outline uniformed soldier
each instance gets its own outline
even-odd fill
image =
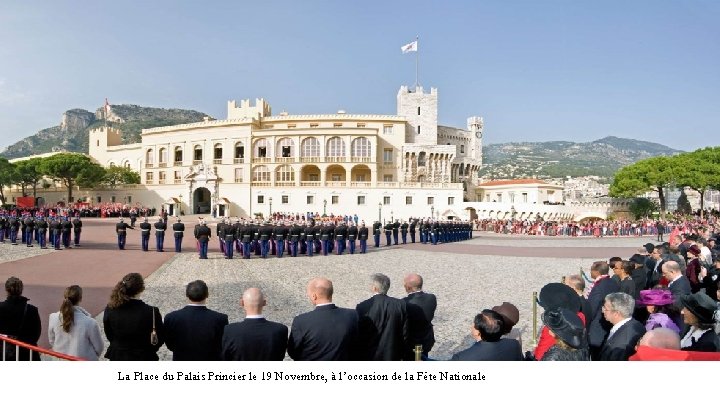
[[[349,228],[348,226],[347,233],[349,250],[350,254],[354,254],[355,253],[356,241],[357,240],[359,231],[358,228],[354,222],[351,222]]]
[[[218,237],[220,248],[221,254],[222,252],[225,257],[227,257],[227,255],[225,251],[225,227],[226,225],[223,219],[221,218],[219,222],[217,223],[216,228],[216,236]]]
[[[301,242],[302,246],[305,246],[307,255],[308,257],[312,257],[315,251],[315,244],[316,236],[315,227],[313,221],[309,221],[304,230],[304,235],[301,234]]]
[[[234,228],[230,222],[230,218],[226,218],[224,224],[223,228],[223,232],[225,252],[225,259],[232,259],[234,253],[235,235]]]
[[[27,247],[32,247],[34,232],[35,222],[31,215],[27,215],[24,221],[25,231],[23,235],[25,243]]]
[[[152,227],[149,223],[147,217],[144,217],[143,222],[139,225],[141,232],[141,247],[142,251],[149,251],[149,239]]]
[[[393,230],[394,224],[390,222],[387,222],[384,227],[385,234],[386,238],[386,246],[390,246],[392,244],[391,237]]]
[[[175,243],[175,252],[181,252],[182,246],[182,242],[184,234],[185,226],[181,221],[181,220],[178,216],[175,224],[173,224],[173,231]]]
[[[377,249],[380,245],[380,241],[381,229],[382,225],[379,221],[375,221],[373,224],[373,233],[375,246]]]
[[[334,230],[334,237],[336,244],[336,255],[342,255],[345,248],[347,233],[348,228],[342,221]]]
[[[5,230],[7,223],[7,219],[5,214],[4,211],[0,215],[0,243],[5,243],[5,237],[6,233]]]
[[[399,231],[400,225],[399,220],[395,220],[395,221],[392,225],[392,230],[394,245],[398,245],[399,241]]]
[[[275,243],[276,243],[276,253],[278,258],[282,258],[284,252],[285,242],[288,232],[289,234],[289,229],[279,220],[273,231]]]
[[[41,249],[47,249],[46,242],[46,237],[48,226],[48,222],[41,215],[36,222],[36,232],[38,236],[38,242]]]
[[[133,227],[134,227],[138,216],[137,211],[134,207],[133,209],[131,209],[129,214],[130,216],[130,226]]]
[[[232,227],[232,231],[235,237],[235,251],[242,256],[243,255],[243,251],[241,242],[242,238],[242,233],[241,231],[242,225],[239,217],[238,217]]]
[[[433,221],[430,225],[430,231],[431,241],[433,245],[437,245],[439,234],[439,225],[437,221]]]
[[[80,244],[80,238],[82,227],[82,222],[79,215],[76,215],[74,219],[72,220],[72,224],[74,232],[74,246],[79,248]]]
[[[411,242],[411,243],[415,243],[416,235],[416,228],[418,221],[417,219],[412,218],[410,219],[409,230]]]
[[[124,218],[120,217],[119,222],[116,226],[116,232],[118,240],[118,246],[120,250],[124,250],[125,248],[127,228],[134,228],[130,226],[124,222]],[[56,244],[55,243],[56,249],[59,249],[59,237],[56,236],[55,240]]]
[[[269,221],[265,221],[263,225],[259,229],[259,233],[261,248],[261,258],[266,259],[268,255],[271,236],[272,236],[273,228],[270,224]]]
[[[300,242],[301,234],[304,238],[305,234],[304,229],[298,223],[294,223],[290,228],[290,253],[292,257],[297,257],[298,251],[298,245]]]
[[[201,219],[198,225],[194,231],[194,235],[198,242],[198,251],[200,259],[207,259],[207,253],[209,241],[211,237],[211,230],[207,226],[204,220]]]
[[[156,250],[159,252],[164,252],[163,246],[164,244],[164,239],[165,233],[167,226],[162,217],[159,217],[158,221],[154,224],[156,240]]]
[[[366,226],[364,221],[362,221],[360,226],[358,230],[358,235],[360,242],[360,252],[361,254],[365,254],[367,250],[367,242],[369,230]]]
[[[319,222],[316,222],[313,227],[313,231],[315,236],[314,241],[314,253],[318,254],[321,252],[322,244],[322,234],[323,224]]]
[[[322,251],[323,256],[327,256],[329,251],[329,248],[332,236],[330,229],[329,223],[325,223],[321,229],[321,233]]]
[[[26,244],[26,231],[25,233],[26,226],[25,224],[26,214],[23,212],[18,220],[20,229],[21,238],[21,242],[22,244]]]
[[[51,232],[53,236],[53,245],[55,250],[61,250],[60,245],[61,247],[62,230],[62,226],[59,218],[55,217],[50,225]]]
[[[246,260],[251,258],[251,243],[253,239],[254,235],[254,229],[251,223],[246,222],[240,229],[242,236],[243,256]]]
[[[64,248],[70,248],[70,244],[72,229],[72,224],[67,216],[63,216],[61,221],[62,233],[62,243]]]
[[[407,236],[409,224],[405,221],[400,225],[400,229],[402,244],[406,244],[407,242]]]

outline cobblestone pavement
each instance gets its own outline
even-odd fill
[[[14,245],[7,241],[0,245],[0,263],[6,263],[42,255],[50,254],[56,251],[52,249],[41,249],[35,244],[32,248],[22,244]]]

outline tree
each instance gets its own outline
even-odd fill
[[[73,153],[60,153],[47,158],[43,159],[42,169],[47,175],[60,182],[68,189],[68,204],[72,199],[72,190],[76,185],[84,187],[92,187],[100,182],[105,174],[105,169],[101,166],[91,161],[91,159],[85,155]]]
[[[634,216],[636,220],[641,218],[648,217],[654,212],[658,210],[658,205],[653,201],[647,198],[640,197],[636,198],[630,203],[629,210]]]
[[[26,197],[26,187],[32,187],[33,193],[33,197],[37,198],[37,186],[39,181],[44,177],[44,173],[42,171],[42,158],[33,158],[26,160],[19,161],[15,164],[16,180],[15,178],[16,184],[20,184],[22,191],[22,195]]]
[[[677,205],[677,211],[682,214],[684,215],[688,215],[692,212],[692,208],[684,189],[681,189],[681,192],[679,198],[678,196]]]
[[[617,197],[631,198],[650,191],[657,191],[660,204],[660,213],[663,220],[665,219],[666,205],[665,191],[667,187],[673,184],[675,180],[675,176],[674,172],[677,161],[671,157],[663,156],[658,156],[639,161],[633,164],[621,168],[616,174],[609,191],[610,196]]]
[[[112,166],[108,168],[107,167],[104,179],[103,178],[103,183],[108,185],[110,188],[114,188],[120,184],[140,184],[140,176],[138,173],[127,167]]]
[[[5,158],[0,157],[0,197],[5,205],[6,201],[4,194],[4,188],[9,187],[15,183],[15,179],[16,173],[14,164],[11,163]]]
[[[704,196],[706,191],[713,188],[717,189],[720,184],[720,148],[717,147],[713,148],[708,147],[691,152],[682,154],[675,157],[677,161],[676,168],[676,179],[679,187],[687,187],[699,193],[700,195],[700,205],[701,219],[704,215]]]

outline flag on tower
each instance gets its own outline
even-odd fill
[[[401,47],[401,50],[403,54],[405,54],[411,52],[417,52],[418,50],[418,41],[416,40],[412,42]]]
[[[105,98],[105,102],[104,107],[106,115],[107,114],[109,114],[110,106],[110,105],[107,98]]]

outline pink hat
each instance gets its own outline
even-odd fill
[[[672,294],[669,290],[653,289],[651,290],[644,290],[640,291],[640,298],[636,300],[637,305],[647,306],[648,305],[659,306],[664,305],[668,305],[673,303],[673,299]]]

